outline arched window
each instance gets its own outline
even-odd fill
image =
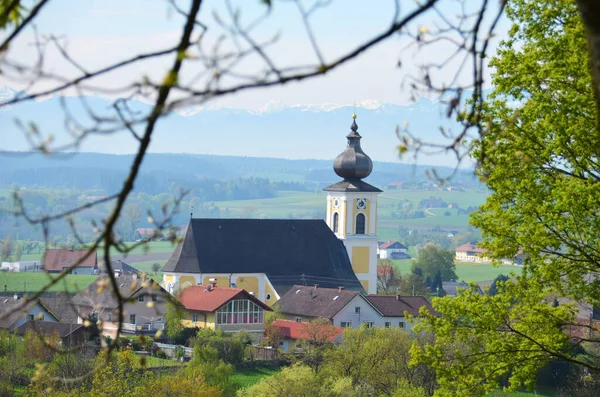
[[[338,227],[339,215],[336,211],[333,216],[332,228],[334,233],[338,233]]]
[[[365,227],[366,219],[364,214],[363,213],[359,213],[356,217],[356,234],[365,234]]]

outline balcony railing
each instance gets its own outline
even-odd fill
[[[155,322],[155,323],[136,324],[130,323],[122,323],[122,331],[129,332],[134,332],[138,333],[147,332],[152,332],[160,330],[164,330],[164,323]]]

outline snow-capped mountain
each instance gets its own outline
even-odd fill
[[[231,109],[218,102],[179,110],[160,120],[153,135],[150,151],[160,153],[195,153],[299,159],[332,159],[344,149],[355,109],[353,104],[289,104],[273,101],[256,110]],[[412,134],[426,141],[440,143],[442,139],[438,127],[443,126],[447,129],[457,128],[456,123],[444,117],[445,109],[438,102],[422,99],[416,103],[406,106],[369,100],[356,103],[357,120],[363,148],[375,161],[398,161],[396,148],[399,142],[395,132],[397,126],[407,124]],[[13,121],[18,118],[24,126],[33,121],[42,134],[53,134],[56,146],[71,142],[72,136],[65,129],[65,113],[57,96],[41,102],[30,101],[3,110],[0,114],[1,131],[0,150],[29,150],[30,146],[22,131]],[[115,134],[98,134],[87,139],[76,150],[120,154],[135,152],[138,144],[127,131]],[[79,125],[89,126],[92,121],[81,101],[75,97],[65,97],[64,102]],[[96,96],[88,96],[85,101],[98,117],[116,118],[110,100]],[[424,164],[452,165],[454,159],[441,157],[421,158],[417,161]],[[132,100],[128,107],[141,114],[150,110],[150,105]],[[6,87],[0,89],[0,103],[11,99],[17,93]]]

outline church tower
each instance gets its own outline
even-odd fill
[[[371,173],[373,165],[371,159],[363,151],[360,145],[361,136],[358,132],[358,127],[355,120],[357,114],[353,114],[353,121],[350,132],[347,136],[347,148],[334,160],[334,171],[342,180],[324,189],[327,193],[327,224],[337,237],[343,241],[347,251],[354,271],[367,293],[374,295],[377,291],[377,249],[378,245],[377,230],[377,199],[381,190],[363,181]]]

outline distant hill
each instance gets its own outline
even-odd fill
[[[338,180],[332,168],[333,160],[294,160],[270,158],[230,156],[150,153],[145,159],[134,190],[154,195],[169,191],[175,186],[180,186],[190,190],[206,188],[206,181],[215,182],[251,178],[264,178],[274,182],[293,182],[308,189],[321,188]],[[122,186],[123,180],[133,160],[133,155],[120,155],[93,153],[57,154],[50,157],[35,153],[0,153],[2,164],[0,171],[0,188],[9,188],[14,185],[89,190],[100,190],[106,193],[114,193]],[[373,174],[366,181],[384,188],[389,182],[403,182],[414,185],[435,183],[426,177],[425,172],[431,166],[416,166],[400,163],[375,162]],[[469,188],[482,188],[483,186],[474,178],[472,170],[461,170],[450,183]],[[297,190],[298,186],[281,184],[280,190]],[[445,167],[435,167],[439,172],[448,174],[453,169]]]

